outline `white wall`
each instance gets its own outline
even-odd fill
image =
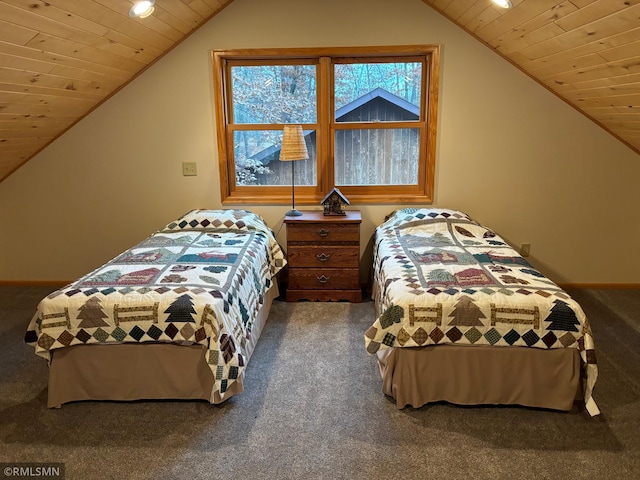
[[[220,208],[217,149],[212,103],[211,50],[215,48],[342,46],[410,44],[442,44],[442,58],[435,205],[464,210],[515,244],[531,242],[531,262],[554,280],[563,283],[640,283],[640,256],[633,254],[640,239],[638,180],[640,176],[640,157],[419,0],[237,0],[102,106],[0,184],[0,281],[56,281],[73,279],[102,264],[191,208]],[[365,248],[376,226],[396,205],[353,205],[363,211],[362,244],[365,265],[369,258]],[[287,205],[242,205],[264,216],[274,230],[279,230]],[[198,177],[182,177],[181,161],[197,161]],[[283,230],[278,237],[284,243]]]

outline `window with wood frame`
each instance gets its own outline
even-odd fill
[[[302,125],[309,158],[295,162],[295,193],[298,204],[316,204],[335,186],[353,203],[427,203],[433,201],[439,56],[439,46],[413,46],[283,49],[213,50],[214,90],[222,203],[231,204],[289,203],[291,199],[292,169],[288,162],[280,162],[279,155],[284,124]]]

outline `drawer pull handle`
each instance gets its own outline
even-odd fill
[[[321,262],[323,262],[328,261],[331,255],[323,252],[324,253],[318,254],[317,253],[316,258]]]
[[[330,279],[331,278],[324,275],[321,275],[317,277],[317,279],[318,283],[323,284],[327,284]]]
[[[320,237],[325,237],[329,235],[330,231],[323,228],[319,230],[318,233]]]

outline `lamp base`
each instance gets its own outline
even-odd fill
[[[296,209],[291,209],[285,213],[285,216],[301,216],[302,214],[303,213]]]

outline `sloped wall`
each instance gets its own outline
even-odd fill
[[[640,259],[634,252],[640,238],[640,226],[635,214],[640,208],[636,184],[640,174],[639,156],[418,0],[276,0],[264,1],[236,0],[212,20],[0,185],[0,281],[65,281],[89,272],[190,208],[220,208],[216,142],[213,113],[210,50],[216,48],[343,46],[437,43],[443,46],[441,78],[435,205],[461,209],[491,227],[513,244],[531,243],[531,262],[554,280],[564,283],[640,283]],[[397,205],[354,205],[363,211],[362,241],[364,265],[369,261],[368,242],[376,225]],[[264,216],[274,230],[279,231],[287,206],[242,205]],[[197,161],[198,177],[182,177],[181,161]]]

